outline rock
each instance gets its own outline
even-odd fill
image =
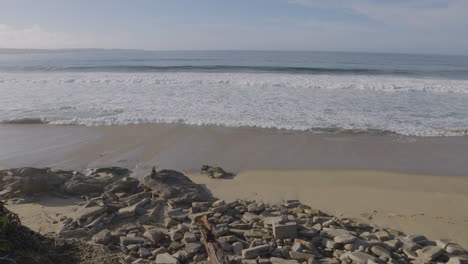
[[[246,249],[242,250],[242,257],[245,259],[252,259],[269,253],[270,249],[270,245],[266,244],[265,245],[261,245],[259,246]]]
[[[245,221],[250,222],[255,222],[261,219],[261,215],[260,217],[259,215],[248,212],[247,212],[245,213],[244,213],[242,217]]]
[[[195,242],[189,242],[191,243],[186,244],[185,249],[189,254],[194,254],[200,252],[203,247],[201,243]]]
[[[300,263],[296,260],[291,260],[280,258],[274,257],[272,257],[268,260],[273,264],[298,264]]]
[[[226,177],[228,174],[220,167],[212,167],[207,165],[203,165],[200,172],[202,174],[204,174],[217,179]]]
[[[447,263],[445,264],[468,264],[468,258],[455,257],[451,257]]]
[[[174,219],[179,220],[183,220],[187,218],[189,214],[189,212],[185,212],[182,208],[177,208],[168,211],[168,216]]]
[[[297,236],[297,226],[296,222],[287,222],[283,224],[275,223],[273,225],[273,234],[276,239],[292,238],[296,238]]]
[[[237,255],[241,255],[242,253],[243,248],[244,248],[242,243],[240,242],[234,242],[232,245],[232,249],[235,254]]]
[[[141,247],[139,249],[139,254],[141,258],[146,258],[152,255],[152,254],[147,248]]]
[[[305,261],[310,259],[314,259],[316,257],[312,254],[311,254],[300,252],[291,251],[289,252],[291,259],[293,259],[301,261]]]
[[[179,264],[179,261],[174,257],[167,253],[162,253],[164,254],[158,254],[156,257],[156,259],[155,264]]]
[[[218,200],[212,203],[212,207],[214,207],[214,208],[222,206],[226,204],[224,200]]]
[[[110,242],[111,238],[111,235],[109,230],[108,229],[104,229],[96,234],[92,237],[92,241],[98,244],[101,244],[105,245]]]
[[[351,232],[347,230],[341,229],[327,228],[323,228],[323,230],[321,233],[322,236],[332,239],[337,236],[347,235],[351,234]]]
[[[66,192],[76,195],[83,195],[93,193],[99,193],[103,192],[105,186],[110,184],[119,179],[118,177],[111,174],[105,175],[95,174],[88,176],[86,176],[79,174],[72,176],[64,185]]]
[[[70,230],[68,230],[62,231],[60,235],[64,238],[79,238],[86,237],[88,234],[86,230],[87,229],[81,228],[80,229]]]
[[[446,248],[450,243],[450,241],[443,239],[439,240],[437,240],[435,241],[437,246],[445,250]]]
[[[334,241],[337,243],[344,244],[353,243],[356,239],[356,237],[350,234],[344,234],[346,235],[342,235],[336,236],[334,237]]]
[[[445,249],[447,253],[451,254],[455,254],[457,255],[466,253],[466,250],[457,244],[451,243],[447,245]]]
[[[427,246],[417,251],[419,257],[426,261],[431,261],[440,256],[443,252],[443,251],[440,247],[434,246]]]
[[[135,244],[141,244],[145,243],[146,240],[144,238],[140,237],[122,237],[124,236],[120,237],[120,241],[121,245],[128,246],[126,245]]]
[[[196,235],[190,232],[186,232],[184,235],[184,236],[182,240],[183,243],[186,244],[197,241],[197,237],[195,236]]]
[[[154,244],[156,245],[159,242],[164,238],[164,234],[160,231],[154,230],[148,230],[142,235],[149,240]]]
[[[380,246],[375,246],[371,247],[371,252],[380,257],[381,259],[386,260],[390,259],[391,257],[391,253],[387,250],[384,248]]]
[[[366,263],[370,260],[376,259],[374,257],[370,255],[363,252],[361,252],[355,251],[357,252],[353,252],[349,253],[348,257],[355,263],[358,264],[368,264]]]
[[[105,187],[105,190],[111,192],[115,193],[117,192],[134,193],[137,189],[140,183],[138,179],[133,178],[129,177],[125,177],[121,179],[120,179]]]
[[[390,236],[388,232],[383,230],[379,231],[373,234],[378,238],[376,239],[379,239],[381,241],[386,241],[390,239]]]
[[[94,206],[90,207],[80,207],[75,213],[75,219],[79,220],[80,219],[86,219],[90,217],[95,217],[93,216],[99,215],[105,212],[106,212],[107,208],[105,207],[97,206]]]
[[[152,191],[156,195],[165,199],[172,199],[173,202],[177,204],[190,204],[197,201],[208,201],[213,199],[210,193],[200,185],[194,183],[186,176],[180,172],[169,170],[163,170],[156,173],[152,173],[144,177],[142,182],[143,186]]]

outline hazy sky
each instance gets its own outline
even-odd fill
[[[468,54],[468,0],[0,0],[0,48],[81,48],[86,47],[152,49],[198,49],[315,50],[370,51]]]

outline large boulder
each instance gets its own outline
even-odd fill
[[[149,189],[156,195],[164,199],[170,200],[175,203],[190,203],[194,201],[208,201],[213,200],[211,193],[200,185],[196,184],[183,174],[179,172],[171,170],[164,170],[157,172],[154,169],[152,173],[145,176],[142,183],[145,188]]]
[[[66,179],[63,175],[61,175],[54,173],[48,168],[27,168],[22,168],[6,170],[1,171],[0,175],[2,179],[1,184],[2,189],[9,190],[16,195],[28,195],[36,193],[46,192],[54,190],[58,190]]]
[[[128,183],[132,183],[126,186],[127,180],[116,183],[117,182],[127,175],[122,173],[110,173],[107,171],[94,171],[91,175],[87,176],[80,174],[73,175],[65,184],[65,191],[70,194],[79,195],[94,193],[99,193],[103,192],[105,187],[115,183],[117,184],[110,187],[114,187],[118,190],[119,189],[133,188],[134,181],[128,179]]]

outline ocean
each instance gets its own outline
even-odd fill
[[[348,133],[393,134],[412,136],[462,136],[468,134],[468,56],[326,52],[260,51],[95,51],[85,52],[26,54],[0,54],[0,123],[47,123],[59,125],[83,125],[87,126],[159,123],[180,123],[196,125],[244,126],[335,133],[344,132]]]

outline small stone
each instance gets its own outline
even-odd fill
[[[371,252],[383,259],[386,260],[390,258],[391,258],[391,253],[387,250],[384,248],[380,246],[374,246],[372,247],[371,248]]]
[[[218,200],[214,202],[213,201],[212,207],[218,207],[222,206],[226,204],[224,200]]]
[[[356,237],[350,234],[344,234],[346,235],[342,235],[336,236],[334,237],[334,241],[337,243],[344,244],[353,243],[356,239]]]
[[[272,264],[298,264],[300,263],[296,260],[289,260],[281,258],[276,257],[272,257],[269,259]]]
[[[291,238],[296,238],[297,236],[297,226],[296,222],[287,222],[283,224],[275,223],[273,225],[273,231],[274,237],[278,239]]]
[[[232,249],[235,254],[237,255],[241,255],[242,253],[243,247],[243,243],[239,242],[234,242],[232,245]]]
[[[427,246],[418,251],[418,256],[427,261],[431,261],[440,256],[443,252],[443,251],[440,247],[434,246]]]
[[[173,232],[170,236],[172,241],[180,241],[183,237],[184,235],[180,232]]]
[[[190,232],[186,232],[184,235],[183,239],[182,237],[182,242],[186,244],[197,241],[197,237],[195,236],[196,235]]]
[[[92,237],[92,241],[98,244],[106,245],[106,244],[110,242],[111,238],[110,231],[106,229],[104,229],[96,234]]]
[[[152,253],[146,248],[143,247],[139,248],[139,254],[141,258],[146,258],[152,255]]]
[[[291,258],[296,260],[303,261],[311,259],[313,259],[316,257],[312,254],[305,253],[301,252],[297,252],[291,251],[289,253]]]
[[[266,254],[269,253],[270,249],[270,245],[266,244],[265,245],[261,245],[256,247],[251,248],[242,250],[242,257],[245,259],[252,259]]]
[[[357,252],[353,252],[349,253],[348,257],[357,264],[365,264],[369,261],[367,260],[375,259],[374,257],[370,255],[363,252],[355,251]]]
[[[445,264],[468,264],[468,258],[455,257],[451,257],[447,263]]]
[[[158,254],[156,257],[156,259],[155,264],[179,264],[179,261],[174,257],[167,253],[162,253],[164,254]]]
[[[383,230],[379,231],[373,234],[381,241],[386,241],[390,239],[390,236],[388,232]]]
[[[144,237],[148,239],[155,244],[156,244],[164,238],[164,234],[162,232],[155,230],[147,230],[143,235]]]
[[[455,254],[457,255],[462,254],[466,252],[465,249],[458,245],[459,244],[449,243],[451,244],[447,245],[446,249],[445,249],[447,253],[451,254]]]
[[[247,212],[243,214],[242,218],[248,222],[253,222],[257,221],[261,219],[261,216],[258,215],[253,213]]]
[[[129,244],[131,245],[127,245],[127,249],[131,251],[137,251],[139,249],[140,245],[136,244]]]

